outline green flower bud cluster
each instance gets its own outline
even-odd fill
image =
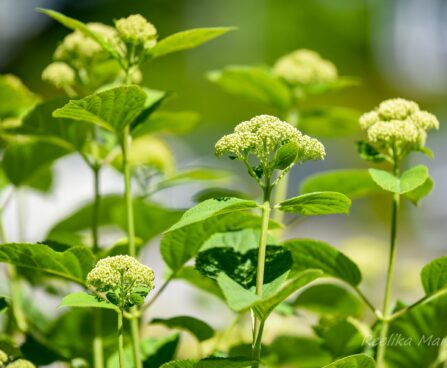
[[[416,150],[425,145],[428,130],[439,128],[439,122],[435,116],[428,112],[420,110],[417,103],[400,98],[385,100],[374,110],[366,113],[361,116],[359,122],[361,128],[367,132],[368,140],[372,143],[378,144],[379,148],[396,150],[398,155],[401,156],[412,150]]]
[[[157,42],[157,29],[140,14],[135,15],[130,15],[129,17],[120,19],[115,22],[115,26],[118,33],[119,37],[125,44],[129,44],[135,46],[141,46],[145,49],[149,49],[154,47]]]
[[[23,359],[18,359],[6,365],[6,368],[36,368],[36,366],[34,364],[27,360]],[[0,366],[1,368],[1,364]]]
[[[7,354],[4,351],[0,350],[0,368],[1,368],[5,367],[9,359]]]
[[[296,163],[302,163],[309,160],[320,160],[325,158],[325,150],[323,144],[317,140],[303,134],[297,129],[291,125],[282,121],[276,117],[268,115],[261,115],[239,124],[235,128],[233,133],[224,136],[215,144],[215,152],[218,157],[229,154],[231,158],[236,158],[242,161],[260,177],[265,174],[269,177],[274,169],[289,170]],[[253,167],[248,163],[249,155],[254,155],[258,160],[259,166]],[[278,155],[286,159],[286,164],[278,162]],[[286,145],[288,149],[285,155],[282,151]]]
[[[335,81],[338,77],[337,67],[331,62],[322,58],[318,53],[311,50],[303,49],[299,49],[280,58],[275,64],[273,68],[274,73],[292,85],[308,85],[320,83],[325,83]]]
[[[53,62],[44,69],[42,73],[42,79],[50,83],[59,88],[61,88],[68,85],[69,86],[75,83],[76,74],[74,70],[67,64],[63,62]]]
[[[147,266],[140,263],[133,257],[125,255],[107,257],[99,260],[93,269],[87,276],[87,284],[91,287],[95,288],[98,292],[105,294],[109,302],[120,307],[120,309],[125,310],[135,305],[140,305],[144,303],[144,299],[147,295],[154,287],[154,273],[152,269]]]

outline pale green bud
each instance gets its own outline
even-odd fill
[[[36,366],[34,364],[27,360],[23,359],[19,359],[7,365],[7,368],[36,368]]]
[[[9,359],[7,354],[2,350],[0,350],[0,367],[3,367],[7,363]]]
[[[67,64],[63,62],[53,62],[44,69],[42,73],[42,79],[50,83],[59,88],[65,86],[74,84],[75,80],[75,71]]]
[[[381,102],[377,110],[378,113],[381,120],[401,120],[405,119],[414,113],[419,111],[419,107],[417,103],[400,98],[391,99]]]
[[[115,22],[115,26],[121,40],[126,44],[141,45],[146,49],[150,49],[156,45],[157,32],[156,28],[141,15],[137,14],[135,15],[130,15],[129,17],[120,19]]]

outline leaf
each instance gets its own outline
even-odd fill
[[[289,109],[292,103],[291,93],[286,84],[273,74],[269,68],[250,66],[229,66],[221,70],[212,71],[207,74],[207,78],[212,82],[217,84],[227,92],[262,104],[270,106],[283,111]]]
[[[196,368],[197,366],[197,362],[199,361],[190,359],[188,360],[175,360],[164,364],[159,368]]]
[[[8,309],[10,302],[10,301],[7,297],[1,296],[0,297],[0,313],[1,313]]]
[[[260,301],[260,297],[255,294],[251,291],[246,289],[239,284],[223,272],[217,276],[217,282],[221,290],[224,295],[226,302],[230,309],[236,312],[240,312],[245,311],[249,309],[256,304],[256,302]]]
[[[298,145],[294,142],[290,142],[283,145],[276,151],[273,163],[275,169],[283,170],[285,169],[297,160],[298,152]]]
[[[373,162],[378,163],[385,161],[385,157],[386,156],[381,153],[374,147],[372,145],[365,141],[361,141],[357,142],[357,150],[360,157],[364,160]]]
[[[243,199],[248,199],[248,196],[245,194],[236,190],[218,187],[211,187],[198,192],[193,197],[194,202],[198,203],[209,199],[213,199],[224,197],[235,197]]]
[[[217,357],[212,357],[199,360],[177,360],[163,364],[160,368],[243,368],[251,366],[255,363],[255,360],[249,359],[242,357],[231,357],[227,358]]]
[[[57,21],[66,27],[70,29],[80,31],[86,36],[92,39],[97,42],[100,46],[114,58],[119,60],[120,56],[115,48],[111,43],[107,41],[99,34],[93,31],[86,25],[80,21],[73,18],[71,18],[53,10],[47,9],[38,8],[37,11],[43,14],[45,14]]]
[[[251,249],[244,253],[239,252],[227,247],[217,247],[208,249],[200,252],[196,258],[196,269],[203,275],[215,280],[221,272],[223,272],[244,287],[249,288],[255,286],[256,282],[258,255],[258,249]],[[264,284],[268,284],[289,270],[292,266],[293,261],[290,253],[281,246],[267,246],[266,252]]]
[[[84,286],[87,273],[91,270],[94,264],[95,260],[91,251],[84,246],[71,247],[67,250],[62,252],[55,251],[48,246],[44,244],[16,243],[11,243],[7,244],[0,244],[0,262],[12,264],[21,267],[34,269],[43,272],[75,282]]]
[[[223,215],[210,217],[203,221],[194,223],[176,230],[166,233],[161,242],[161,252],[163,259],[166,264],[174,273],[180,270],[186,262],[193,258],[199,251],[201,247],[208,238],[215,233],[241,230],[247,228],[259,228],[261,225],[261,220],[259,216],[246,213],[235,212]],[[271,223],[272,228],[277,227],[276,223]]]
[[[345,288],[335,284],[324,283],[310,286],[299,295],[292,304],[295,307],[304,309],[318,314],[322,316],[329,316],[333,315],[339,317],[345,317],[349,316],[358,317],[362,316],[364,309],[364,305],[359,298],[354,295]]]
[[[12,184],[17,187],[24,186],[30,186],[34,187],[37,180],[42,180],[42,173],[45,177],[48,173],[51,174],[48,170],[52,163],[69,152],[67,149],[47,142],[37,141],[29,141],[23,142],[12,143],[7,146],[4,152],[2,163],[4,173]],[[38,189],[43,187],[38,185]],[[43,188],[47,187],[44,184]]]
[[[143,89],[147,96],[145,103],[144,108],[140,114],[134,120],[131,125],[131,132],[133,133],[139,126],[144,124],[151,118],[153,113],[162,105],[162,103],[169,99],[172,95],[172,93],[163,91],[156,90],[145,88]]]
[[[197,168],[189,169],[179,172],[172,176],[168,177],[157,184],[157,190],[160,190],[183,184],[194,183],[204,181],[221,181],[226,182],[230,178],[231,174],[224,170],[205,167],[201,168],[199,167]]]
[[[259,245],[261,230],[252,228],[248,228],[238,231],[233,231],[229,232],[217,233],[211,236],[203,245],[200,250],[202,252],[211,248],[226,247],[231,248],[236,251],[242,253],[247,253],[249,250],[258,249]],[[276,241],[272,235],[268,235],[267,240],[267,244],[274,244]]]
[[[180,51],[194,48],[199,46],[230,31],[234,30],[234,28],[228,27],[215,27],[213,28],[199,28],[182,31],[171,35],[159,41],[150,51],[150,56],[153,58],[161,57],[167,54]]]
[[[150,115],[148,119],[140,124],[133,132],[133,136],[136,137],[148,134],[162,133],[181,134],[189,133],[193,129],[194,129],[200,120],[200,116],[198,113],[190,111],[156,111]]]
[[[96,93],[78,100],[72,100],[63,107],[54,111],[53,116],[57,118],[64,118],[84,121],[101,126],[102,128],[121,134],[125,127],[131,124],[145,108],[147,95],[143,89],[135,85],[130,86],[123,86],[110,89],[103,92]]]
[[[373,169],[369,169],[369,172],[372,178],[379,186],[385,190],[393,193],[402,194],[410,192],[424,184],[429,176],[428,170],[427,166],[419,165],[408,170],[402,173],[403,174],[399,178],[388,172],[383,170]]]
[[[374,360],[370,357],[364,354],[355,355],[340,359],[330,364],[323,367],[324,368],[375,368],[376,366]]]
[[[421,279],[426,295],[431,295],[443,289],[447,288],[447,255],[436,259],[427,264],[421,271]]]
[[[284,247],[291,251],[294,261],[294,265],[293,270],[300,272],[307,269],[318,269],[323,271],[325,275],[337,278],[347,282],[353,286],[357,286],[361,280],[361,274],[356,264],[335,248],[321,241],[306,239],[293,239],[285,242]]]
[[[176,272],[175,277],[176,280],[183,280],[187,282],[193,286],[203,291],[211,294],[222,300],[225,299],[223,295],[215,280],[213,280],[201,274],[197,270],[190,266],[184,266],[180,271]]]
[[[224,198],[210,199],[200,203],[185,212],[179,221],[170,228],[167,232],[170,232],[195,223],[207,220],[213,217],[229,213],[257,208],[259,206],[255,201],[236,198],[222,197]]]
[[[213,328],[209,325],[203,321],[193,317],[189,316],[178,316],[167,319],[159,318],[155,318],[149,323],[154,324],[160,324],[164,325],[169,328],[173,329],[177,329],[184,330],[192,334],[197,340],[201,342],[209,339],[213,337],[215,332]]]
[[[12,118],[19,118],[23,116],[34,107],[39,100],[39,98],[30,91],[22,82],[19,78],[11,74],[6,74],[4,75],[0,75],[0,120]]]
[[[355,134],[359,129],[358,121],[361,114],[359,111],[351,108],[341,107],[333,107],[329,106],[309,110],[305,110],[300,113],[298,124],[299,129],[312,136],[325,137],[341,137]]]
[[[336,192],[315,192],[300,195],[282,202],[275,206],[277,208],[285,212],[297,213],[306,216],[322,215],[335,214],[348,214],[351,204],[351,200],[344,194]]]
[[[338,170],[319,173],[306,178],[301,184],[300,193],[305,194],[315,192],[336,191],[347,196],[352,200],[375,194],[381,193],[380,189],[372,179],[371,176],[367,170],[357,169],[351,170]]]
[[[418,206],[421,200],[431,193],[435,185],[433,179],[429,176],[423,184],[415,189],[409,192],[405,193],[405,197],[411,201],[414,205]]]
[[[336,80],[324,82],[316,83],[306,86],[306,93],[313,95],[319,95],[328,93],[340,90],[348,87],[357,86],[361,84],[359,79],[355,77],[347,76],[339,76]]]
[[[99,300],[96,296],[82,292],[75,292],[77,293],[72,293],[65,296],[62,300],[60,304],[61,307],[71,307],[92,308],[96,308],[111,309],[119,312],[119,308],[115,306],[115,305],[105,301]]]

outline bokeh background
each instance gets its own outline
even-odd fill
[[[441,130],[430,134],[428,145],[435,152],[435,159],[431,160],[422,155],[413,154],[411,163],[426,163],[436,183],[435,191],[417,208],[404,202],[400,221],[398,262],[396,281],[396,297],[412,300],[423,294],[419,279],[419,270],[428,260],[446,254],[447,189],[446,131],[444,122],[447,114],[447,3],[443,0],[147,0],[0,0],[0,72],[17,74],[34,92],[48,97],[58,95],[57,91],[41,81],[41,72],[50,61],[55,47],[69,31],[45,16],[34,11],[36,7],[52,8],[83,21],[99,21],[110,25],[114,19],[138,12],[155,24],[161,37],[184,29],[203,26],[237,26],[238,30],[197,49],[164,57],[144,66],[144,84],[152,88],[175,91],[178,95],[166,106],[172,110],[193,110],[201,114],[201,124],[189,135],[167,141],[176,154],[178,168],[204,164],[225,167],[235,171],[237,177],[229,186],[257,195],[256,186],[237,163],[213,158],[214,142],[239,122],[261,113],[270,113],[263,107],[227,94],[205,79],[204,73],[231,64],[273,64],[278,57],[297,48],[312,48],[336,64],[341,75],[360,77],[361,85],[313,100],[314,105],[344,105],[368,112],[383,99],[399,96],[416,100],[423,108],[436,114],[441,122]],[[364,277],[364,292],[380,303],[386,267],[390,197],[384,196],[355,202],[350,217],[339,216],[310,219],[291,228],[287,236],[312,237],[324,240],[342,249],[360,263]],[[41,241],[52,224],[90,198],[92,185],[89,171],[78,157],[70,156],[57,163],[54,189],[49,196],[26,192],[5,213],[6,230],[11,240],[17,240],[17,208],[22,205],[26,215],[24,226],[26,241]],[[173,283],[155,307],[153,314],[164,316],[174,315],[177,306],[182,305],[182,312],[200,316],[206,315],[215,324],[225,324],[225,308],[211,297],[196,293],[183,283]],[[361,137],[361,133],[349,137],[323,140],[327,149],[327,159],[323,162],[306,164],[294,172],[289,195],[296,195],[301,179],[314,172],[339,168],[367,167],[356,155],[355,142]],[[172,207],[185,208],[192,204],[190,197],[199,187],[195,185],[160,194],[156,199]],[[113,193],[122,191],[121,177],[111,170],[104,173],[102,192]],[[162,274],[163,268],[158,254],[158,238],[144,255],[144,260]]]

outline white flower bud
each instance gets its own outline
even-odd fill
[[[65,86],[74,84],[75,80],[75,71],[67,64],[63,62],[53,62],[44,69],[42,73],[42,79],[50,83],[59,88]]]
[[[36,366],[34,364],[27,360],[23,359],[19,359],[7,365],[7,368],[36,368]]]
[[[142,45],[146,49],[150,49],[156,45],[157,32],[156,28],[141,15],[137,13],[136,15],[132,15],[126,18],[121,18],[115,22],[115,26],[118,32],[120,39],[125,43],[136,45]]]

